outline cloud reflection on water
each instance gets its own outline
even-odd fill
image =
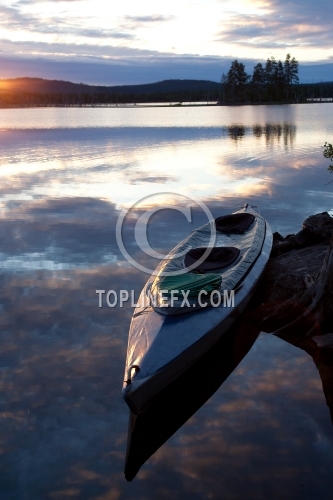
[[[11,209],[7,202],[15,199],[89,198],[102,199],[118,206],[130,205],[135,201],[154,192],[169,190],[189,195],[193,194],[208,202],[218,199],[222,205],[233,203],[232,198],[238,198],[236,202],[253,200],[263,207],[272,206],[303,214],[312,209],[311,204],[319,211],[330,208],[331,200],[325,201],[323,197],[332,197],[329,188],[316,196],[313,189],[321,190],[328,179],[320,146],[323,136],[313,133],[310,142],[306,130],[296,130],[296,126],[281,122],[263,125],[257,123],[251,128],[244,126],[245,134],[235,147],[228,140],[228,126],[224,132],[217,128],[139,129],[114,129],[82,130],[82,138],[77,130],[7,131],[1,161],[1,188],[3,209]],[[10,157],[14,150],[15,158]]]
[[[306,488],[306,499],[316,491],[323,499],[328,486],[329,464],[333,454],[332,429],[318,374],[310,358],[302,352],[273,337],[265,335],[258,340],[248,355],[216,394],[152,458],[144,467],[132,487],[124,484],[122,470],[124,458],[127,424],[127,411],[120,394],[128,329],[132,310],[128,306],[122,309],[97,308],[96,288],[133,288],[139,292],[144,280],[142,274],[134,270],[111,267],[65,273],[42,272],[8,276],[2,280],[1,352],[2,388],[6,397],[2,403],[2,444],[6,459],[6,480],[3,485],[9,499],[22,497],[25,492],[29,498],[43,498],[52,493],[55,498],[99,498],[109,494],[111,498],[140,498],[150,490],[152,494],[165,491],[162,497],[219,498],[223,490],[228,498],[263,498],[292,499]],[[17,470],[23,471],[17,478]]]
[[[45,271],[2,275],[1,280],[1,351],[0,355],[2,400],[0,416],[2,424],[1,439],[5,471],[2,477],[1,491],[9,493],[5,498],[46,498],[57,491],[64,491],[55,498],[66,498],[73,486],[79,498],[91,498],[112,488],[116,476],[119,482],[123,481],[122,469],[126,437],[127,411],[120,394],[126,350],[127,336],[132,310],[128,305],[121,309],[98,308],[96,289],[133,289],[138,293],[143,285],[143,276],[136,271],[109,266],[105,267],[92,266],[88,271],[51,272]]]
[[[310,498],[315,493],[329,499],[327,476],[333,454],[332,434],[327,407],[325,417],[315,410],[325,404],[316,367],[309,364],[309,358],[297,349],[293,350],[281,340],[265,335],[258,340],[246,358],[208,403],[169,441],[168,445],[159,450],[152,459],[154,467],[145,466],[149,470],[160,470],[172,457],[173,461],[165,473],[169,474],[175,468],[183,473],[183,489],[189,493],[193,478],[200,478],[197,494],[219,499],[223,493],[229,498],[263,498],[272,497],[277,499]],[[178,452],[171,453],[175,446]],[[277,349],[281,355],[276,358]],[[313,453],[319,453],[314,460]]]
[[[297,122],[294,129],[290,121],[241,121],[235,118],[227,127],[135,128],[9,131],[2,135],[0,175],[1,216],[0,220],[2,271],[0,276],[1,332],[1,459],[5,472],[1,489],[9,500],[26,497],[36,500],[48,498],[222,498],[267,498],[282,499],[325,497],[330,483],[329,463],[332,458],[332,429],[318,374],[309,356],[277,339],[262,337],[220,390],[145,465],[133,486],[125,484],[122,473],[127,429],[127,409],[120,396],[128,331],[132,310],[128,304],[124,309],[98,308],[96,289],[134,289],[137,296],[147,277],[126,264],[116,244],[115,225],[121,208],[152,192],[171,191],[196,195],[208,204],[214,216],[226,214],[247,201],[258,204],[274,229],[284,233],[297,231],[306,215],[332,207],[332,192],[323,188],[327,175],[319,146],[325,139],[320,131],[310,133]],[[168,251],[192,229],[185,219],[169,210],[159,214],[151,224],[152,247],[160,251]],[[228,127],[239,122],[244,129],[243,139],[235,141],[229,137]],[[143,263],[148,259],[133,244],[130,251]],[[124,232],[131,243],[135,217]],[[205,223],[200,214],[195,211],[193,224]]]

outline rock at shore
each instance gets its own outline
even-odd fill
[[[273,234],[273,249],[261,283],[254,299],[254,308],[251,314],[252,318],[262,330],[266,331],[297,335],[316,336],[328,333],[333,331],[333,219],[326,211],[309,217],[304,221],[302,230],[296,234],[284,237],[278,233]]]

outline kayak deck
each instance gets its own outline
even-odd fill
[[[256,255],[243,273],[243,282],[239,276],[226,282],[232,287],[235,283],[239,286],[234,296],[234,307],[232,307],[229,288],[226,299],[219,307],[210,307],[183,314],[165,316],[154,310],[147,300],[147,288],[151,285],[152,279],[148,281],[141,294],[139,301],[140,305],[135,309],[130,328],[123,392],[124,398],[132,411],[137,414],[144,409],[158,392],[166,385],[182,373],[198,359],[228,330],[235,320],[243,311],[252,296],[254,290],[259,281],[269,257],[272,245],[272,233],[268,225],[262,217],[258,216],[255,221],[260,221],[254,230],[258,233],[259,224],[262,237],[260,249],[256,248]],[[243,256],[251,251],[250,243],[243,251]],[[223,277],[222,288],[227,286]],[[232,265],[226,272],[231,272]]]

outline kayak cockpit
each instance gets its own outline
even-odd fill
[[[201,308],[211,305],[210,294],[216,291],[233,290],[238,286],[260,253],[265,236],[265,221],[259,214],[248,212],[240,212],[226,216],[223,216],[211,221],[194,231],[168,254],[158,267],[153,275],[147,283],[146,293],[154,310],[163,315],[170,315],[194,312]],[[212,289],[201,288],[206,300],[202,303],[199,299],[196,288],[200,285],[200,280],[206,285],[205,279],[210,280],[209,285],[213,285]],[[217,277],[220,277],[220,282],[217,286]],[[206,278],[198,278],[202,273]]]

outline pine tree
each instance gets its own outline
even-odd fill
[[[286,58],[284,64],[284,72],[285,82],[288,86],[291,82],[290,67],[290,61],[291,57],[289,52],[286,56]]]
[[[267,59],[265,66],[265,77],[266,83],[270,84],[274,84],[275,82],[277,66],[277,62],[273,56],[272,57]]]
[[[290,63],[290,83],[299,83],[298,70],[298,61],[293,57]]]
[[[298,61],[293,57],[291,60],[291,55],[288,53],[285,60],[284,65],[284,72],[285,82],[287,85],[291,85],[293,83],[297,83],[299,82],[298,73]]]
[[[282,62],[279,60],[276,67],[276,82],[278,85],[282,85],[285,81],[284,68]]]
[[[238,87],[247,83],[249,77],[245,71],[245,66],[243,63],[239,63],[238,60],[234,60],[231,64],[231,66],[227,74],[227,81],[228,85],[234,86]]]
[[[261,63],[258,63],[254,68],[252,78],[252,83],[255,85],[260,85],[265,83],[265,71]]]
[[[223,73],[221,77],[221,80],[220,81],[222,85],[226,85],[228,83],[228,79],[226,75]]]

